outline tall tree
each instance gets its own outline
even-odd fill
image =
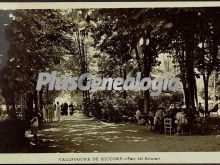
[[[3,76],[3,81],[6,86],[4,87],[2,92],[8,106],[13,106],[12,111],[14,115],[15,113],[15,96],[22,93],[27,95],[31,106],[27,109],[32,109],[33,101],[35,102],[36,110],[40,110],[37,106],[38,98],[37,92],[35,90],[38,73],[41,72],[48,71],[58,64],[60,60],[63,60],[63,55],[73,54],[74,50],[72,46],[72,40],[67,34],[72,31],[70,24],[65,18],[64,14],[58,10],[17,10],[14,14],[15,19],[7,26],[6,31],[6,36],[10,44],[10,48],[8,52],[9,60],[4,72],[2,72]],[[13,117],[16,115],[11,116]]]
[[[167,52],[173,54],[174,58],[178,63],[181,72],[180,75],[181,81],[183,85],[183,87],[185,98],[185,103],[187,108],[190,106],[195,106],[195,102],[197,102],[197,92],[196,79],[195,66],[196,62],[195,49],[197,45],[197,38],[196,34],[197,30],[197,25],[198,11],[195,9],[186,9],[183,8],[179,9],[168,9],[163,11],[163,15],[164,19],[165,19],[172,24],[172,26],[167,33],[167,34],[164,40],[165,41],[164,50],[161,51]]]
[[[214,9],[210,10],[211,9],[206,9],[198,13],[198,25],[197,23],[198,29],[198,44],[196,49],[197,61],[197,66],[196,66],[200,72],[202,76],[204,84],[205,104],[205,108],[206,114],[208,111],[208,96],[209,90],[208,92],[209,79],[213,71],[219,71],[220,69],[220,65],[219,46],[220,42],[219,38],[220,18],[220,13],[219,11]]]
[[[160,12],[159,10],[149,9],[109,9],[98,12],[103,16],[100,26],[99,31],[95,34],[99,36],[98,41],[101,42],[100,46],[102,46],[101,48],[113,57],[113,62],[118,63],[124,64],[125,67],[127,63],[132,57],[132,51],[134,51],[136,55],[135,61],[138,63],[136,71],[141,71],[143,76],[150,77],[150,72],[154,66],[158,65],[157,57],[159,52],[159,45],[162,40],[163,33],[166,31],[165,29],[169,28],[170,24],[168,24],[161,19]],[[144,111],[147,113],[150,107],[150,90],[144,92]],[[117,65],[116,63],[112,65]]]

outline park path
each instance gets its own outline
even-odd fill
[[[66,120],[62,120],[58,122],[48,123],[44,124],[44,128],[39,131],[40,141],[39,147],[34,146],[33,142],[30,142],[30,146],[26,152],[52,153],[77,152],[139,152],[170,151],[220,151],[220,136],[180,136],[157,134],[149,130],[147,126],[143,126],[132,124],[121,124],[107,123],[94,120],[94,119],[85,117],[81,112],[77,112],[70,118]],[[28,131],[26,135],[32,141],[32,136]]]

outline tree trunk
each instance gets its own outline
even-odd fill
[[[136,45],[135,50],[136,58],[138,66],[138,71],[142,71],[141,70],[140,57],[139,56],[138,47]]]
[[[208,111],[208,86],[209,76],[207,75],[206,77],[205,74],[203,74],[204,89],[205,99],[205,113],[207,117]]]
[[[34,99],[35,109],[35,113],[38,113],[39,112],[38,99],[38,91],[35,90],[34,93]]]
[[[126,65],[123,69],[123,77],[125,81],[127,77]],[[125,89],[123,92],[123,99],[126,99],[127,97],[127,91]]]
[[[194,38],[192,34],[188,34],[185,39],[186,51],[186,79],[188,87],[187,89],[189,94],[189,102],[190,103],[186,104],[187,109],[190,105],[194,107],[195,105],[195,89],[196,85],[195,83],[194,66],[194,52],[193,48],[194,42],[193,44]]]
[[[50,103],[49,102],[49,86],[46,86],[46,104]]]
[[[40,105],[39,106],[41,107],[39,107],[41,111],[43,108],[43,92],[42,88],[39,92],[39,101]]]
[[[145,91],[144,92],[144,113],[148,113],[150,109],[150,94],[149,90]]]
[[[194,89],[195,95],[194,93],[195,97],[196,106],[198,106],[198,100],[197,89],[196,78],[194,76],[194,81],[195,79],[194,84]]]
[[[146,41],[147,39],[145,35],[143,44],[144,46],[143,50],[144,58],[143,56],[144,65],[143,76],[146,77],[150,77],[150,74],[152,66],[151,65],[152,59],[150,58],[152,58],[151,54],[152,56],[151,47],[151,42],[149,38],[149,45],[146,45]],[[150,109],[150,94],[149,90],[145,91],[144,92],[144,113],[148,114]]]
[[[148,114],[150,109],[150,92],[151,91],[147,90],[145,91],[144,92],[144,113]],[[146,69],[145,74],[146,72],[145,77],[150,77],[150,72],[151,71],[147,70]]]
[[[182,80],[183,87],[185,102],[187,109],[190,101],[189,100],[189,95],[186,82],[185,80]]]

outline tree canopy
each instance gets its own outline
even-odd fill
[[[26,10],[6,11],[13,16],[5,16],[5,12],[0,11],[0,16],[7,17],[10,22],[4,27],[6,39],[10,44],[7,53],[8,58],[7,63],[1,71],[1,82],[2,94],[9,110],[10,105],[15,108],[15,101],[17,96],[24,94],[33,99],[30,103],[41,98],[41,103],[44,92],[49,98],[47,87],[38,93],[35,89],[38,73],[40,72],[57,70],[61,74],[73,75],[91,71],[95,74],[103,76],[120,76],[124,78],[135,75],[137,71],[141,72],[143,77],[150,77],[154,76],[153,72],[156,67],[160,65],[159,55],[164,54],[168,54],[172,59],[173,67],[177,68],[179,72],[176,76],[181,77],[186,107],[194,106],[197,101],[197,86],[196,82],[198,78],[203,77],[206,108],[208,110],[208,86],[209,78],[213,72],[220,70],[220,59],[219,55],[220,37],[220,12],[218,8],[160,8],[151,8],[143,9],[141,8],[137,9],[93,9],[51,10]],[[151,104],[150,90],[142,93],[137,91],[137,95],[141,94],[144,99],[144,111],[148,114]],[[126,100],[129,92],[123,90],[120,95]],[[1,27],[6,23],[1,21]],[[84,94],[89,97],[89,92]],[[112,91],[107,91],[108,95]],[[166,63],[169,64],[168,58]]]

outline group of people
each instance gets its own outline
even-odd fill
[[[176,134],[178,135],[183,133],[183,130],[191,133],[192,129],[194,125],[195,121],[197,121],[199,117],[199,114],[198,109],[194,108],[191,105],[188,109],[184,108],[178,108],[170,110],[165,111],[162,109],[158,110],[155,115],[154,118],[155,131],[163,132],[164,128],[164,119],[167,118],[171,119],[172,123],[171,122],[172,127],[176,130]]]
[[[54,105],[52,102],[49,102],[49,103],[43,106],[43,121],[48,122],[53,122],[53,120],[56,116],[59,122],[60,119],[60,106],[58,101],[57,104]]]
[[[55,117],[56,119],[57,117],[57,121],[60,121],[60,116],[63,115],[61,116],[66,115],[64,116],[71,115],[71,117],[74,113],[75,109],[72,103],[71,102],[69,106],[67,103],[61,104],[58,102],[55,103],[57,104],[53,104],[52,102],[47,103],[49,104],[43,106],[43,121],[46,122],[53,122]],[[35,112],[33,115],[33,116],[30,121],[31,131],[34,137],[35,143],[37,146],[39,142],[38,137],[38,133],[39,121],[38,117],[39,117],[38,113]]]
[[[184,130],[191,133],[191,132],[194,127],[201,126],[202,120],[205,114],[204,108],[201,105],[201,103],[199,103],[198,107],[189,106],[189,108],[174,108],[166,109],[163,107],[159,107],[155,112],[151,111],[146,115],[142,115],[140,110],[137,110],[136,114],[136,118],[139,124],[140,123],[144,123],[144,121],[151,126],[154,131],[162,133],[164,132],[164,119],[166,118],[171,119],[172,123],[171,124],[173,128],[174,128],[177,135],[181,134],[185,131],[182,130]],[[216,104],[213,109],[209,110],[207,114],[210,114],[210,112],[217,112],[218,110],[218,104]]]
[[[56,104],[53,104],[52,102],[49,102],[49,104],[43,106],[43,121],[48,122],[53,122],[55,117],[56,119],[57,117],[57,121],[60,121],[60,117],[63,116],[71,115],[71,117],[74,113],[75,109],[73,103],[70,103],[69,105],[66,103],[64,103],[60,105],[59,101],[58,103],[57,101]]]

